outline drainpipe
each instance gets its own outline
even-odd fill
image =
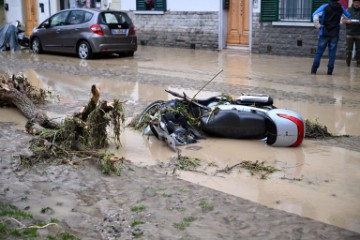
[[[218,49],[221,50],[223,49],[223,0],[219,0],[220,2],[219,6],[218,23],[219,23],[218,26]]]
[[[51,15],[51,4],[50,0],[48,0],[49,12],[49,18]]]
[[[249,12],[250,17],[249,30],[249,50],[251,53],[252,47],[252,39],[253,23],[253,0],[250,0],[249,9],[250,7]]]

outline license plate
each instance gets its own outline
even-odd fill
[[[128,31],[128,29],[111,29],[111,33],[114,34],[122,34],[127,35]]]

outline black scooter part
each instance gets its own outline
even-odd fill
[[[232,110],[221,110],[210,117],[209,116],[205,116],[201,119],[202,129],[204,132],[212,135],[225,138],[246,139],[261,139],[267,137],[267,130],[266,125],[267,117],[265,113],[261,112],[248,112]]]

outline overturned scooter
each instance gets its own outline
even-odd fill
[[[6,51],[8,50],[13,51],[20,50],[21,47],[29,47],[29,38],[25,36],[25,27],[20,21],[16,21],[12,23],[10,23],[4,24],[4,25],[0,27],[0,51]]]
[[[153,133],[158,139],[163,140],[176,152],[176,146],[193,143],[198,139],[204,138],[200,132],[216,137],[242,139],[258,139],[265,140],[268,145],[279,147],[295,147],[300,145],[304,139],[305,131],[305,127],[303,119],[299,114],[293,111],[285,109],[279,109],[274,106],[272,98],[268,96],[242,96],[234,100],[228,97],[218,96],[203,100],[193,99],[188,98],[185,94],[182,96],[174,92],[166,91],[177,97],[183,98],[183,100],[176,99],[168,101],[157,101],[149,105],[142,113],[138,119],[135,127],[142,125],[147,125],[143,133],[148,134]]]

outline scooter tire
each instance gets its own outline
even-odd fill
[[[141,125],[144,118],[150,111],[155,109],[158,108],[159,108],[166,102],[162,100],[156,100],[147,106],[139,116],[135,124],[135,128],[139,128],[140,124]]]

